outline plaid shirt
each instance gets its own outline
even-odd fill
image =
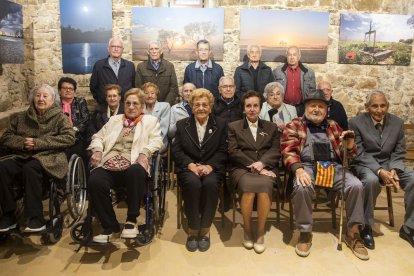
[[[299,117],[294,119],[289,123],[287,124],[281,137],[281,146],[284,165],[288,168],[291,168],[293,172],[298,168],[303,167],[300,157],[303,150],[306,142],[307,130],[307,126],[304,117]],[[340,142],[339,138],[343,130],[335,121],[328,119],[328,126],[326,130],[326,133],[329,140],[338,157],[342,160],[343,151],[342,142]],[[357,148],[355,143],[354,146],[351,150],[348,150],[348,158],[354,158],[357,154]]]

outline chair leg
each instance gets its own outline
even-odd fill
[[[294,225],[293,210],[293,206],[291,200],[289,200],[289,211],[290,225],[290,229],[293,230],[294,230]]]
[[[336,197],[337,197],[335,192],[333,191],[331,191],[330,198],[331,209],[332,217],[332,226],[335,230],[337,227],[336,210]]]
[[[280,221],[280,197],[278,193],[278,191],[276,191],[276,216],[277,222],[279,225]]]
[[[177,186],[177,229],[180,229],[181,227],[181,191],[178,185]]]
[[[236,224],[235,221],[236,205],[236,192],[237,191],[233,190],[232,197],[232,210],[233,208],[232,213],[232,226],[234,229]]]
[[[220,201],[221,209],[220,207],[221,219],[221,227],[224,228],[224,189],[225,181],[221,187],[220,192]]]
[[[394,222],[393,205],[392,198],[391,187],[386,187],[387,199],[388,210],[389,216],[389,223],[391,227],[394,227]]]

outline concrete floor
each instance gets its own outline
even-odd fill
[[[114,243],[104,247],[82,249],[78,254],[73,251],[77,246],[70,238],[69,229],[65,228],[62,239],[57,244],[48,246],[41,244],[40,238],[35,236],[28,238],[15,237],[0,243],[0,275],[55,275],[59,274],[112,275],[261,275],[408,275],[414,275],[414,249],[405,241],[398,237],[398,232],[403,216],[403,192],[393,194],[396,222],[396,227],[388,227],[388,217],[386,211],[377,211],[375,215],[377,219],[374,229],[377,250],[370,251],[370,261],[358,260],[343,243],[343,251],[337,251],[337,232],[332,229],[329,213],[314,213],[315,225],[312,251],[308,258],[299,258],[293,250],[298,236],[298,231],[291,232],[288,225],[287,212],[283,210],[281,222],[269,221],[265,242],[268,249],[260,256],[252,250],[246,250],[241,245],[243,234],[240,214],[236,216],[237,223],[235,229],[231,227],[231,211],[227,212],[224,229],[221,228],[220,218],[218,214],[211,231],[212,247],[206,252],[188,252],[185,248],[186,232],[182,229],[176,229],[176,198],[175,191],[167,191],[167,212],[164,226],[151,244],[143,247],[129,247],[119,238],[114,238]],[[124,221],[126,212],[125,208],[117,208],[120,222]],[[378,204],[385,204],[385,195],[381,194]]]

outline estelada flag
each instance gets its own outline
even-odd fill
[[[315,184],[316,185],[328,188],[332,188],[333,187],[334,179],[334,163],[329,161],[317,161],[316,167],[316,171]]]

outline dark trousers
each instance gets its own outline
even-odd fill
[[[139,217],[140,203],[146,192],[147,188],[147,172],[140,164],[134,164],[124,171],[110,171],[102,168],[98,168],[92,171],[89,179],[88,188],[92,202],[93,210],[98,217],[102,225],[105,230],[111,230],[114,232],[119,232],[120,228],[113,209],[111,200],[110,189],[117,185],[122,185],[126,187],[127,200],[126,201],[128,206],[127,217]]]
[[[20,185],[24,186],[24,204],[25,216],[28,218],[36,217],[43,218],[43,211],[42,200],[44,177],[47,177],[45,171],[38,160],[34,159],[17,160],[9,159],[0,162],[0,205],[3,212],[5,214],[14,212],[16,208],[15,194],[12,187],[19,187],[16,185]]]
[[[210,227],[214,218],[218,202],[219,192],[219,187],[221,178],[216,172],[212,172],[208,175],[203,177],[199,177],[191,171],[187,170],[179,173],[179,180],[178,182],[182,190],[185,211],[188,221],[188,227],[195,230],[199,230],[201,228],[206,228]]]

